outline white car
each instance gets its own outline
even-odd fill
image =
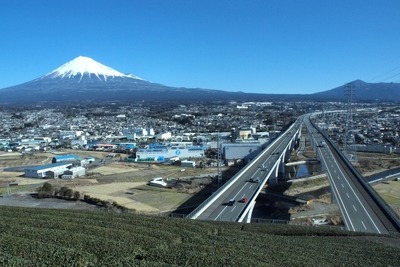
[[[166,187],[167,185],[167,184],[162,177],[157,177],[159,178],[154,178],[148,182],[149,185],[162,187]]]

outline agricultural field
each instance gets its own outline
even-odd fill
[[[126,213],[117,214],[113,212],[37,209],[14,207],[0,207],[0,265],[5,267],[14,266],[211,266],[397,266],[400,259],[400,239],[395,237],[371,235],[337,230],[329,228],[319,228],[283,225],[226,223],[222,222],[208,222],[153,216],[148,216]]]
[[[376,184],[373,187],[377,192],[394,211],[400,216],[400,181],[387,181],[387,182]]]
[[[52,208],[50,199],[45,200],[32,198],[30,194],[34,193],[46,181],[57,187],[68,187],[75,191],[80,192],[81,196],[88,195],[103,200],[116,203],[130,209],[143,213],[158,213],[171,212],[178,208],[189,208],[193,206],[193,201],[188,200],[199,197],[194,195],[204,188],[202,184],[211,182],[209,177],[215,175],[217,169],[209,168],[205,169],[183,168],[175,166],[133,163],[120,161],[120,158],[108,158],[106,152],[84,151],[75,151],[68,151],[25,154],[19,153],[6,153],[0,154],[0,195],[5,195],[11,192],[11,196],[0,198],[0,205],[9,205],[29,207],[45,207]],[[59,179],[53,180],[25,178],[23,172],[4,171],[5,167],[10,167],[36,165],[50,163],[53,156],[62,153],[72,153],[83,157],[92,156],[96,158],[96,163],[89,168],[87,177],[82,177],[71,180],[63,180]],[[147,185],[148,181],[155,177],[163,177],[174,185],[172,188],[157,188]],[[58,199],[54,199],[54,208],[81,208],[85,206],[77,202],[71,202],[61,205]],[[14,184],[7,189],[8,183]]]

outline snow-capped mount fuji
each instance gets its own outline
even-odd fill
[[[152,100],[159,101],[166,100],[183,101],[214,100],[230,98],[237,98],[247,94],[239,93],[227,92],[219,90],[199,89],[178,88],[150,82],[131,74],[125,74],[102,64],[88,57],[79,56],[43,76],[28,82],[18,85],[6,88],[0,90],[0,103],[23,103],[56,102],[60,103],[85,102],[133,101]]]
[[[132,74],[125,74],[118,71],[114,69],[104,65],[88,57],[80,56],[66,63],[49,73],[42,77],[43,78],[47,77],[52,78],[56,78],[60,77],[61,79],[66,78],[74,78],[78,76],[81,80],[86,74],[90,78],[97,78],[106,82],[108,78],[112,78],[117,77],[135,79],[142,80],[142,79]]]

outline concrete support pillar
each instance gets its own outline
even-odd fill
[[[279,180],[279,178],[282,179],[286,178],[285,177],[285,166],[284,155],[282,155],[282,157],[280,159],[278,166],[278,175],[277,179]]]
[[[246,223],[250,223],[251,221],[252,216],[252,212],[253,212],[256,201],[251,201],[253,202],[248,205],[251,205],[249,210],[246,216]]]
[[[284,152],[283,158],[283,162],[285,163],[289,161],[291,152],[290,145]]]
[[[278,174],[279,168],[279,164],[273,166],[276,166],[272,169],[271,174],[269,178],[269,180],[268,180],[271,185],[277,184],[278,180]]]

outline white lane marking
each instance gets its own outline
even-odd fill
[[[224,207],[222,211],[218,214],[214,220],[215,222],[219,217],[223,212],[224,212],[227,207],[228,206]]]
[[[231,211],[232,213],[236,207],[237,206],[234,206]]]
[[[347,179],[344,179],[353,193],[357,200],[359,202],[365,213],[368,217],[374,226],[378,233],[382,233],[381,232],[370,215],[367,211],[365,207],[357,195]],[[338,163],[337,163],[335,159],[335,161],[337,165],[339,170],[343,177],[345,177],[343,173],[341,168],[340,168]]]
[[[338,205],[341,212],[343,216],[344,222],[345,220],[345,225],[351,230],[355,231],[355,228],[349,215],[342,199],[339,192],[335,182],[332,175],[331,174],[329,168],[327,171],[329,177],[331,177],[330,181],[331,181],[333,188],[333,192],[336,197],[338,200],[338,201],[342,203],[342,205]],[[326,159],[323,157],[322,156],[322,161],[323,161],[326,166]]]
[[[346,194],[349,199],[350,197],[348,193],[347,192]]]
[[[236,198],[239,194],[244,188],[246,185],[245,183],[242,187],[233,198],[236,199]]]
[[[365,229],[367,229],[363,221],[361,221],[361,222]]]
[[[341,184],[344,189],[344,186],[342,182]]]
[[[242,186],[242,187],[233,198],[234,199],[236,199],[237,195],[247,186],[247,183]],[[214,220],[214,221],[218,219],[223,212],[224,212],[227,207],[228,206],[224,207],[222,211],[218,214]]]
[[[354,209],[357,213],[357,210],[354,204],[353,206]]]

